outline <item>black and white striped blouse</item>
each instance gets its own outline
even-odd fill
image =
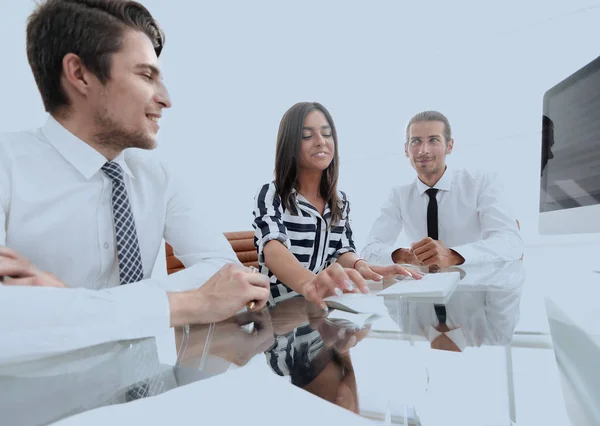
[[[301,194],[294,190],[292,191],[298,212],[296,216],[283,208],[281,201],[275,190],[275,182],[262,186],[255,197],[253,227],[255,231],[254,241],[258,252],[260,272],[270,277],[271,291],[270,304],[275,304],[298,294],[280,281],[266,268],[263,250],[267,242],[274,240],[279,241],[285,245],[302,265],[313,272],[318,273],[335,262],[343,254],[349,252],[356,252],[349,220],[350,204],[344,192],[338,192],[342,210],[342,218],[337,224],[331,224],[331,215],[330,206],[326,204],[323,216]]]

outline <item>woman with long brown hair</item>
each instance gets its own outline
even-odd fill
[[[350,205],[346,193],[337,190],[339,162],[337,135],[333,119],[325,107],[315,102],[301,102],[291,107],[284,115],[280,123],[277,140],[274,182],[262,185],[255,198],[254,213],[255,244],[258,251],[261,272],[269,276],[271,284],[271,304],[299,295],[326,308],[323,298],[341,292],[367,292],[364,279],[378,281],[389,276],[402,275],[420,278],[420,273],[397,265],[385,266],[375,266],[357,257],[349,219]]]

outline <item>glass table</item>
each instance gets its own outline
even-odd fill
[[[199,381],[207,381],[237,369],[261,366],[261,374],[274,375],[319,398],[373,422],[387,424],[421,424],[502,425],[519,424],[515,409],[515,381],[513,374],[512,346],[523,318],[522,297],[529,281],[523,261],[451,268],[459,272],[461,279],[453,293],[442,303],[395,296],[376,296],[377,292],[393,282],[372,283],[369,298],[373,310],[366,314],[352,314],[335,309],[324,311],[300,297],[291,298],[263,311],[241,313],[221,323],[189,326],[175,330],[178,354],[176,365],[160,364],[154,339],[110,343],[39,361],[0,367],[0,412],[6,425],[46,425],[98,407],[127,403],[140,398],[150,398]],[[435,305],[445,306],[445,324],[440,321]],[[529,325],[526,331],[544,337],[546,330],[533,330]],[[526,317],[529,324],[544,324],[543,319]]]

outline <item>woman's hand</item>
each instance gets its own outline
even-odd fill
[[[391,278],[399,275],[404,276],[409,276],[415,279],[421,279],[423,275],[420,271],[410,268],[406,268],[397,264],[386,266],[381,266],[371,265],[367,262],[363,260],[360,260],[356,263],[355,268],[365,280],[381,281],[382,279]]]

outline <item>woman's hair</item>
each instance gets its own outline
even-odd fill
[[[297,163],[300,151],[305,118],[308,113],[317,110],[323,113],[330,125],[335,149],[332,162],[323,173],[320,184],[320,194],[330,207],[332,224],[338,223],[342,216],[342,207],[338,196],[337,187],[339,164],[337,134],[333,120],[327,109],[322,105],[316,102],[300,102],[288,109],[282,118],[278,132],[275,163],[275,186],[284,208],[296,215],[298,214],[293,197],[292,191],[297,185],[297,178],[298,170]]]

